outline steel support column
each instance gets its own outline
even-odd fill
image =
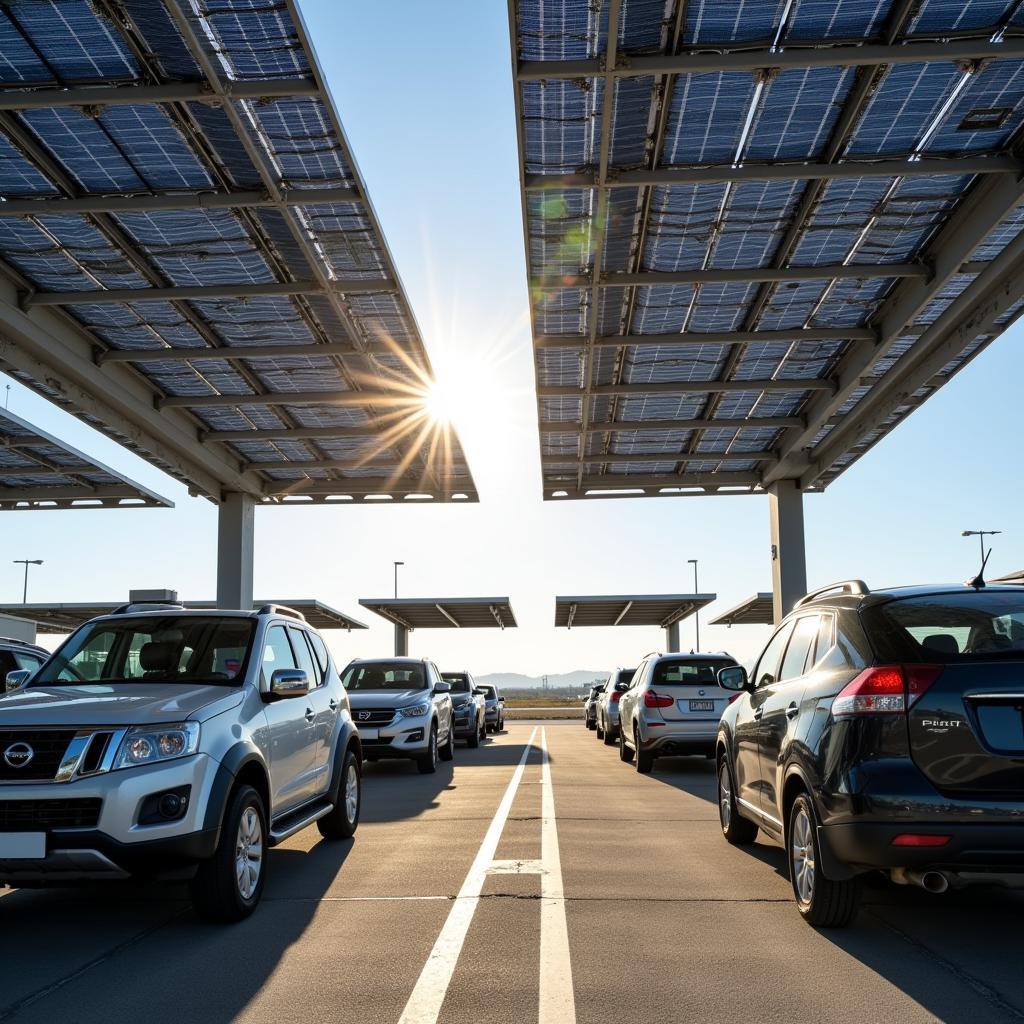
[[[395,622],[394,627],[394,652],[396,657],[404,657],[408,655],[408,637],[410,630],[405,626]]]
[[[254,523],[255,500],[251,496],[235,492],[225,495],[219,507],[218,521],[217,606],[221,608],[249,610],[253,607]]]
[[[797,600],[807,592],[803,505],[803,496],[796,481],[786,478],[769,487],[771,538],[773,603],[774,620],[777,624],[793,607]]]
[[[680,625],[678,620],[666,626],[665,625],[666,648],[666,653],[678,653],[680,650]]]

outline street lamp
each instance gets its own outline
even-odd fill
[[[688,562],[693,565],[694,577],[694,594],[699,594],[698,577],[698,559],[689,559]],[[696,650],[700,652],[699,629],[699,609],[695,608],[694,615],[695,620],[696,642]]]
[[[398,597],[398,568],[406,563],[402,561],[394,561],[394,596],[396,600]]]
[[[27,593],[28,571],[29,565],[40,565],[44,564],[42,559],[22,559],[18,560],[13,560],[13,564],[23,564],[25,568],[24,573],[23,604],[27,604]]]

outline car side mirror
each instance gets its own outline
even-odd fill
[[[5,692],[11,692],[23,688],[29,681],[34,673],[29,669],[19,669],[8,672],[5,678]]]
[[[505,702],[505,697],[503,696],[499,696],[498,699],[499,703],[504,704]]]
[[[268,695],[271,700],[287,699],[305,696],[309,693],[309,680],[305,671],[301,669],[289,668],[279,668],[272,673]]]
[[[445,694],[451,692],[451,687],[449,683],[442,681],[435,684],[433,691],[434,694]]]
[[[626,682],[617,682],[614,688],[615,692],[623,693],[627,691],[630,687],[630,683]]]
[[[724,689],[734,691],[743,691],[749,688],[749,683],[746,670],[741,666],[730,666],[718,670],[717,677],[719,686]]]

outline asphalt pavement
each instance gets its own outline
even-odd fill
[[[697,758],[658,761],[652,776],[640,776],[578,722],[516,722],[475,751],[458,745],[455,761],[428,777],[399,762],[366,765],[362,822],[354,841],[327,843],[310,828],[271,853],[264,901],[252,919],[221,928],[197,922],[180,887],[123,884],[68,890],[0,890],[0,1022],[238,1021],[283,1024],[314,1021],[418,1024],[622,1022],[942,1022],[1024,1022],[1024,986],[1019,968],[1024,897],[995,889],[936,895],[883,882],[869,887],[865,909],[851,929],[817,932],[802,922],[792,903],[782,850],[770,843],[733,849],[719,835],[712,764]]]

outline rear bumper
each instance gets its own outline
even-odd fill
[[[714,753],[717,735],[717,721],[706,728],[696,728],[690,724],[680,725],[654,726],[645,722],[640,738],[641,749],[656,756],[704,754]]]
[[[817,831],[825,876],[838,878],[864,870],[898,868],[1024,874],[1024,824],[941,823],[931,820],[921,824],[903,820],[895,823],[853,822],[820,826]],[[905,833],[951,836],[949,842],[940,847],[904,847],[891,845],[894,838]]]

